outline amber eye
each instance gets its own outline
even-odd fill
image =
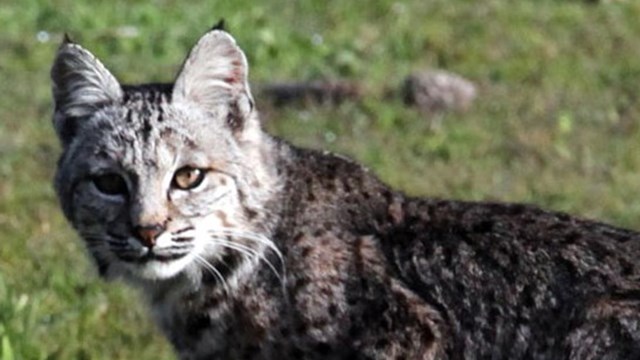
[[[104,174],[93,177],[93,182],[97,189],[101,192],[108,195],[127,195],[127,186],[125,181],[122,176],[112,173]]]
[[[172,187],[182,190],[187,190],[192,189],[200,185],[204,179],[206,173],[204,170],[187,166],[177,170],[174,176],[172,183]]]

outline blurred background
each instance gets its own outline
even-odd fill
[[[384,181],[413,195],[461,199],[527,202],[640,230],[640,98],[640,1],[555,0],[519,1],[503,0],[327,1],[178,1],[0,0],[0,360],[25,359],[172,359],[170,348],[156,331],[135,292],[118,283],[106,284],[98,279],[76,236],[62,217],[50,183],[60,149],[49,122],[52,110],[48,70],[64,31],[97,55],[122,82],[171,81],[191,45],[222,16],[247,55],[251,66],[250,80],[257,91],[273,83],[344,82],[356,95],[339,103],[306,101],[280,106],[259,98],[266,129],[299,145],[330,149],[354,157],[374,170]],[[408,74],[434,70],[448,71],[466,78],[475,86],[476,98],[466,109],[426,111],[405,104],[400,91]]]

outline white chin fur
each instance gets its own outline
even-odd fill
[[[147,280],[165,280],[174,277],[184,270],[193,260],[193,255],[187,253],[187,255],[179,259],[164,262],[158,261],[149,261],[142,264],[125,264],[128,273],[135,277]]]

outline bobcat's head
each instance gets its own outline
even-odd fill
[[[53,123],[64,148],[55,179],[55,185],[64,213],[85,241],[102,274],[106,276],[122,275],[139,280],[164,280],[182,273],[210,272],[224,282],[223,276],[216,266],[228,271],[247,263],[256,263],[266,249],[275,247],[268,237],[269,224],[265,221],[269,200],[278,186],[270,150],[273,142],[261,130],[247,80],[248,68],[246,58],[232,37],[222,30],[212,30],[201,38],[190,52],[173,85],[123,86],[89,51],[67,40],[59,49],[51,72],[55,105]]]

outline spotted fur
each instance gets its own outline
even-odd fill
[[[262,132],[248,83],[247,59],[229,34],[217,28],[204,35],[193,48],[173,84],[121,85],[95,57],[78,45],[67,41],[61,46],[51,71],[55,103],[54,124],[64,149],[54,183],[65,215],[84,240],[103,277],[122,277],[142,290],[158,323],[182,359],[603,359],[640,359],[640,273],[637,263],[640,247],[638,233],[524,205],[446,201],[412,198],[388,187],[362,166],[343,157],[296,147]],[[179,188],[174,177],[183,168],[196,180],[193,187]]]

